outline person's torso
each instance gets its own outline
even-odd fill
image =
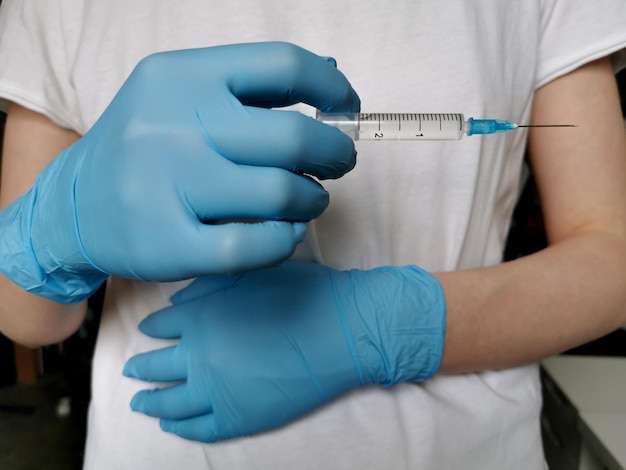
[[[73,0],[82,6],[74,13],[81,26],[69,35],[72,73],[85,133],[100,115],[137,62],[150,52],[242,42],[277,40],[293,42],[320,55],[333,56],[362,99],[363,112],[464,113],[466,117],[528,121],[534,84],[539,17],[537,2],[459,1],[422,2],[328,1],[188,1],[172,2],[148,0],[95,2]],[[535,367],[437,378],[424,384],[360,390],[338,400],[291,425],[260,436],[212,445],[189,442],[160,431],[157,420],[130,412],[129,403],[134,392],[149,385],[121,377],[124,362],[132,355],[164,344],[142,336],[135,327],[142,318],[162,306],[181,283],[159,285],[113,279],[110,285],[94,362],[93,395],[86,460],[86,469],[149,468],[434,468],[540,468],[543,464],[538,428],[539,395]],[[431,271],[478,267],[499,263],[516,197],[525,144],[525,132],[517,131],[506,135],[470,137],[448,142],[357,142],[358,162],[355,170],[340,180],[323,182],[332,199],[327,212],[309,226],[309,235],[296,255],[340,268],[417,264]]]

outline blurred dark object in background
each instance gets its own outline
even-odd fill
[[[13,343],[0,333],[0,387],[15,384],[16,380],[16,374]],[[0,171],[2,162],[1,151],[2,140],[6,119],[6,115],[0,111]]]

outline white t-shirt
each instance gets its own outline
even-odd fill
[[[535,89],[585,63],[626,47],[626,1],[465,1],[284,0],[180,1],[150,0],[5,0],[0,17],[0,96],[45,114],[57,123],[84,133],[98,118],[139,59],[156,51],[251,41],[284,40],[334,58],[362,98],[364,112],[462,112],[468,117],[505,119],[527,123]],[[136,326],[143,317],[167,304],[169,296],[185,283],[160,284],[110,279],[95,356],[86,461],[86,469],[308,469],[419,468],[544,469],[539,429],[540,395],[536,366],[436,378],[422,384],[404,384],[388,389],[374,387],[358,390],[286,427],[258,436],[210,445],[187,441],[160,431],[157,420],[130,411],[129,402],[135,392],[150,385],[122,377],[122,368],[129,356],[167,344],[141,335]],[[412,264],[439,271],[499,264],[517,194],[527,134],[521,130],[504,135],[466,137],[452,142],[357,142],[358,162],[356,169],[341,180],[324,182],[331,195],[330,208],[309,229],[309,235],[296,255],[340,268]]]

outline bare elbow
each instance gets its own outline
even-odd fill
[[[86,312],[86,302],[68,305],[61,305],[22,291],[18,293],[16,289],[12,289],[11,295],[5,290],[4,300],[0,306],[0,330],[6,337],[19,344],[29,347],[38,347],[58,343],[65,340],[77,331],[84,319]],[[8,297],[12,297],[12,303]]]
[[[36,328],[20,329],[16,329],[9,331],[3,331],[3,334],[16,343],[31,348],[36,348],[59,343],[65,340],[75,333],[80,326],[81,322],[80,321],[68,328],[65,324],[61,327],[55,325],[51,328],[45,328],[43,324]]]

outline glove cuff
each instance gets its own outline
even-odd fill
[[[79,302],[91,296],[109,276],[96,269],[79,253],[75,253],[66,264],[75,267],[83,267],[84,271],[72,272],[65,270],[57,257],[47,247],[54,246],[55,234],[64,238],[64,244],[69,245],[67,240],[75,237],[75,229],[67,230],[58,214],[47,213],[43,221],[38,222],[39,230],[33,229],[33,215],[38,192],[37,183],[31,190],[0,212],[0,271],[24,290],[59,303],[67,304]],[[35,251],[33,239],[37,239],[40,248]]]
[[[434,276],[415,266],[385,267],[367,271],[354,270],[347,272],[349,276],[348,289],[342,290],[346,293],[341,303],[351,302],[355,314],[348,317],[348,325],[354,340],[356,353],[362,366],[366,382],[389,386],[399,383],[423,381],[433,376],[439,369],[443,353],[446,318],[446,305],[441,284]]]

